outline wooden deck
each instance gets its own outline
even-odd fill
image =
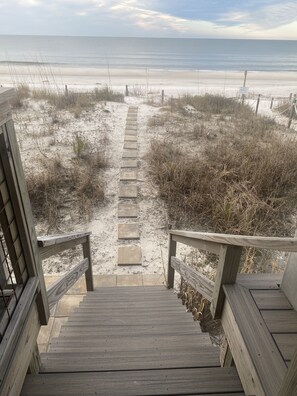
[[[221,368],[219,361],[219,350],[211,344],[208,334],[202,333],[198,323],[193,321],[191,314],[187,313],[175,294],[161,286],[151,287],[133,287],[101,288],[94,292],[87,294],[62,328],[59,337],[52,340],[47,353],[41,354],[42,364],[40,374],[36,376],[28,375],[21,394],[41,396],[58,395],[202,395],[208,394],[213,395],[245,395],[235,368]]]
[[[288,366],[297,348],[297,314],[280,288],[281,277],[277,275],[239,275],[236,285],[225,285],[226,302],[222,317],[222,323],[227,336],[232,354],[244,387],[253,385],[255,395],[278,395],[287,371]]]

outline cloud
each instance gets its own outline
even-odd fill
[[[136,4],[139,2],[132,0],[128,0],[119,3],[110,7],[111,11],[113,12],[115,17],[118,17],[122,19],[128,19],[141,28],[147,30],[156,30],[160,29],[165,30],[169,29],[178,32],[184,32],[186,29],[185,22],[186,24],[187,20],[183,18],[177,17],[171,15],[148,9],[144,8],[139,8]]]
[[[40,0],[19,0],[18,3],[19,5],[27,7],[36,6],[40,5],[41,4]]]
[[[233,11],[227,14],[221,16],[218,20],[222,23],[228,22],[234,25],[242,25],[246,26],[248,25],[253,26],[258,29],[268,29],[275,28],[286,25],[290,24],[296,21],[297,17],[297,2],[285,2],[281,3],[261,6],[249,11],[239,12],[241,11]]]

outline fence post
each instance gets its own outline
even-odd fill
[[[88,259],[89,263],[89,266],[86,272],[85,271],[86,287],[87,291],[93,291],[94,289],[93,278],[92,265],[91,252],[90,239],[90,235],[87,236],[87,240],[83,245],[83,257]]]
[[[177,245],[176,241],[173,241],[172,236],[173,235],[169,234],[168,257],[167,278],[167,288],[170,289],[174,287],[174,274],[175,270],[171,267],[171,258],[172,256],[176,256],[176,245]]]
[[[69,86],[65,85],[65,96],[68,96],[68,87]]]
[[[291,101],[293,94],[291,92],[289,96],[289,101]]]
[[[291,111],[288,123],[288,128],[292,127],[291,126],[291,125],[295,111],[296,99],[296,97],[295,97],[292,103]]]
[[[256,106],[255,114],[257,115],[259,107],[259,105],[261,96],[259,93]]]
[[[125,96],[129,96],[129,92],[128,85],[126,85],[125,92]]]
[[[271,100],[270,109],[272,109],[273,108],[274,98],[273,96]]]
[[[164,96],[164,90],[162,90],[162,104],[164,104],[164,98],[165,94]]]
[[[248,71],[246,69],[244,72],[244,78],[243,87],[246,87],[246,83],[247,75]],[[242,94],[242,104],[244,104],[245,96],[245,94]]]

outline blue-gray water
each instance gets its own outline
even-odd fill
[[[73,37],[41,36],[10,36],[0,35],[0,62],[48,63],[63,66],[80,66],[122,68],[141,68],[175,70],[245,70],[268,71],[297,71],[297,41],[257,40],[204,39],[132,38]]]

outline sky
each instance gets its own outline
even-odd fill
[[[174,37],[270,39],[297,39],[297,0],[207,0],[62,0],[0,0],[0,34],[92,36],[133,37]]]

